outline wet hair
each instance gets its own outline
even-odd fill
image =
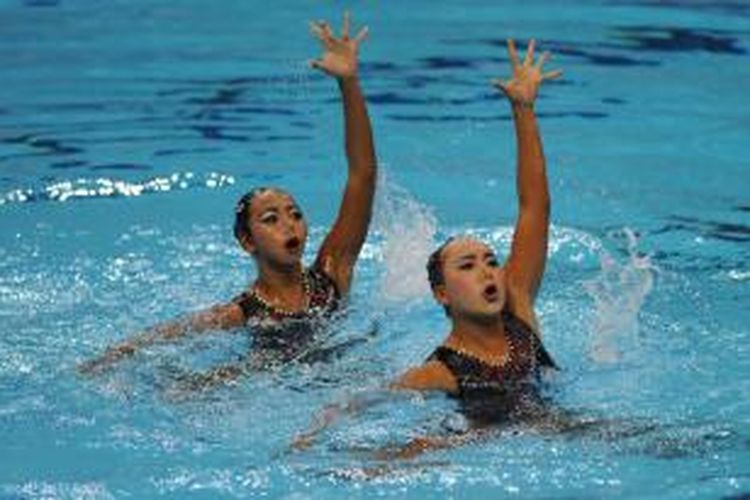
[[[275,188],[262,186],[254,188],[242,196],[235,206],[235,211],[234,234],[238,242],[242,243],[243,238],[252,234],[248,223],[248,219],[250,214],[250,209],[253,199],[258,195],[270,190],[274,190]]]
[[[429,256],[426,267],[428,275],[428,279],[431,289],[434,291],[436,287],[440,286],[445,284],[445,279],[443,269],[442,252],[449,244],[455,240],[455,237],[450,237],[442,244]],[[447,306],[443,306],[445,310],[446,315],[450,317],[450,308]]]

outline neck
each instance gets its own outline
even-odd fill
[[[259,268],[258,277],[255,283],[256,287],[260,286],[265,290],[286,290],[292,288],[298,288],[302,283],[302,276],[303,272],[301,262],[291,266],[281,267],[258,263]]]
[[[281,313],[295,314],[309,307],[309,291],[304,278],[301,264],[297,263],[296,265],[282,268],[264,265],[259,265],[259,276],[253,287],[256,297],[263,303]]]
[[[470,317],[458,317],[453,319],[453,326],[449,335],[445,343],[448,345],[459,346],[477,354],[486,353],[490,354],[497,353],[503,353],[507,348],[507,342],[505,336],[505,330],[501,315],[496,317],[479,319]]]

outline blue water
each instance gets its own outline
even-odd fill
[[[480,2],[408,2],[409,9],[385,3],[326,4],[257,2],[128,2],[0,1],[0,328],[0,498],[220,497],[609,497],[726,498],[750,494],[750,312],[750,164],[746,154],[750,109],[744,86],[750,79],[750,3],[692,1]],[[443,236],[470,231],[507,252],[515,205],[513,136],[508,107],[488,84],[507,73],[504,39],[533,37],[554,54],[549,68],[563,68],[566,77],[543,88],[538,105],[553,199],[553,225],[548,269],[537,305],[547,347],[565,369],[551,384],[556,405],[612,422],[610,434],[560,434],[531,426],[500,429],[488,439],[406,461],[378,462],[369,451],[440,430],[457,415],[454,403],[442,397],[395,397],[336,423],[307,453],[287,453],[288,444],[322,406],[377,388],[425,357],[448,330],[447,321],[429,296],[422,262]],[[312,225],[308,261],[336,212],[345,169],[339,106],[334,83],[305,67],[318,50],[305,25],[312,18],[336,19],[346,6],[372,33],[362,49],[362,80],[369,101],[382,174],[373,228],[358,266],[350,313],[336,328],[331,341],[368,337],[368,342],[330,363],[288,366],[254,375],[231,387],[192,397],[172,391],[173,370],[201,370],[237,358],[248,346],[247,336],[218,333],[148,350],[100,379],[81,378],[74,366],[143,327],[231,298],[251,281],[255,271],[230,234],[234,201],[256,184],[280,185],[296,195]],[[652,430],[627,435],[628,426]]]

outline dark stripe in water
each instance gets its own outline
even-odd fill
[[[491,100],[497,100],[499,93],[482,93],[473,98],[453,99],[446,99],[442,97],[429,96],[424,98],[419,98],[403,95],[396,92],[385,92],[381,93],[377,93],[367,96],[368,103],[382,105],[406,105],[410,106],[441,105],[464,105]],[[337,103],[341,100],[337,98],[332,98],[323,101],[327,103]]]
[[[654,231],[654,234],[665,233],[676,231],[685,231],[698,234],[704,237],[734,242],[750,242],[750,227],[741,224],[699,219],[691,217],[679,216],[670,216],[668,220],[673,221],[658,230]]]
[[[28,7],[55,7],[59,5],[59,0],[25,0],[24,5]]]
[[[27,134],[25,135],[1,139],[0,138],[0,143],[13,144],[24,144],[32,148],[45,150],[43,154],[65,155],[85,152],[84,150],[78,147],[63,145],[60,140],[38,138],[31,134]],[[10,158],[10,156],[4,158]]]
[[[62,154],[64,155],[69,154],[82,153],[83,149],[71,146],[65,146],[60,141],[52,139],[37,139],[28,143],[28,145],[35,148],[46,149],[49,153],[56,154]]]
[[[393,63],[387,62],[365,62],[360,65],[361,70],[364,72],[377,72],[394,71],[398,71],[402,69],[399,66]]]
[[[512,116],[507,114],[500,114],[496,116],[481,116],[453,115],[417,115],[391,114],[386,117],[399,121],[428,122],[457,122],[461,121],[472,122],[507,121],[512,121]],[[601,119],[609,117],[609,113],[597,112],[547,112],[537,113],[537,117],[541,119],[554,118],[568,118],[572,117],[588,119]]]
[[[409,87],[413,89],[421,89],[436,84],[446,84],[476,87],[485,87],[487,83],[474,80],[466,80],[448,76],[416,75],[406,75],[402,81],[404,83]]]
[[[609,97],[601,99],[601,102],[605,104],[616,104],[618,105],[627,104],[627,101],[623,99],[611,97]]]
[[[232,112],[253,114],[266,115],[270,115],[293,116],[299,115],[298,112],[290,109],[282,108],[271,108],[259,107],[236,107],[231,109]]]
[[[302,141],[311,140],[313,136],[301,135],[269,135],[259,139],[262,141],[274,142],[281,141]]]
[[[629,1],[619,0],[610,2],[611,5],[646,6],[644,7],[666,8],[690,10],[704,12],[715,12],[737,16],[750,16],[750,4],[745,1],[711,1],[697,2],[694,0],[655,0]]]
[[[451,69],[472,68],[475,66],[475,62],[465,58],[455,58],[435,56],[417,59],[425,66],[430,69]]]
[[[218,89],[213,96],[205,98],[191,98],[184,101],[187,104],[212,105],[227,105],[234,104],[240,101],[245,89],[237,88],[233,89]]]
[[[677,27],[628,26],[614,28],[620,33],[615,37],[635,44],[634,50],[639,51],[670,52],[683,52],[702,51],[712,53],[743,55],[747,53],[745,49],[737,46],[738,40],[732,36],[728,36],[731,32],[716,30],[706,30]]]
[[[78,160],[80,161],[53,162],[49,166],[50,168],[57,169],[65,169],[81,167],[87,165],[87,161]]]
[[[239,135],[228,135],[224,132],[226,127],[204,125],[202,126],[196,125],[188,127],[188,128],[197,132],[205,139],[210,140],[223,140],[237,142],[247,142],[250,140],[248,137]]]
[[[172,149],[158,150],[153,153],[153,156],[159,157],[166,156],[171,156],[187,154],[204,153],[213,153],[222,151],[222,148],[183,148],[181,149]]]
[[[729,495],[722,497],[722,500],[750,500],[750,492],[744,492],[736,494],[730,495]],[[750,475],[746,474],[743,474],[739,476],[746,477],[750,477]],[[736,477],[737,475],[732,473],[732,477]]]
[[[544,50],[550,50],[554,55],[559,55],[576,57],[587,60],[590,64],[601,66],[617,66],[621,67],[634,66],[658,66],[662,63],[658,61],[638,59],[625,55],[610,53],[595,52],[589,49],[584,49],[579,46],[577,48],[574,44],[551,41],[549,42],[544,42]],[[626,48],[624,47],[614,47],[617,48]]]
[[[151,166],[141,164],[125,163],[114,163],[112,164],[104,164],[94,165],[89,168],[89,170],[96,171],[106,170],[123,171],[148,171],[153,170]]]

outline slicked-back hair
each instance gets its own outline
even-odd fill
[[[443,269],[442,252],[451,242],[455,240],[455,237],[450,237],[442,244],[429,256],[426,267],[430,286],[433,291],[439,286],[444,285],[445,281]],[[448,306],[443,306],[445,310],[446,315],[450,317],[450,310]]]
[[[270,190],[273,190],[274,188],[262,186],[263,187],[257,187],[244,194],[237,203],[235,207],[234,236],[242,245],[242,239],[247,236],[251,235],[250,225],[248,220],[250,213],[250,209],[253,199],[258,195]]]

